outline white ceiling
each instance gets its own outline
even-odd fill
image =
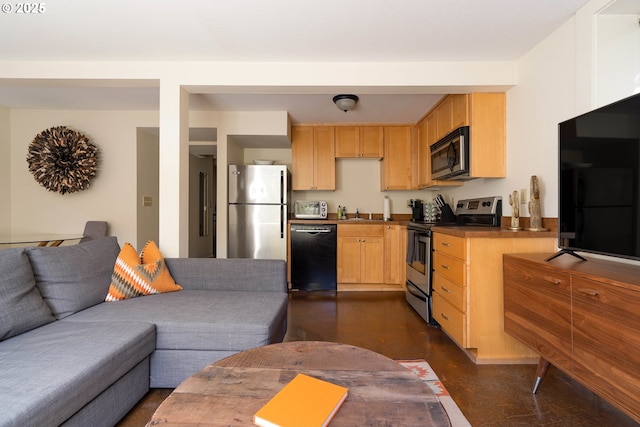
[[[587,0],[403,0],[391,2],[387,0],[183,0],[179,2],[158,0],[113,0],[100,2],[83,0],[55,0],[41,3],[46,8],[41,14],[0,13],[0,61],[188,61],[382,61],[515,61],[569,19]],[[363,88],[352,91],[361,97],[356,110],[345,114],[332,105],[331,96],[336,95],[325,88],[321,93],[205,93],[194,93],[190,100],[192,110],[267,111],[288,111],[293,122],[414,122],[439,99],[441,94],[417,93],[392,93]],[[157,82],[119,82],[116,86],[103,82],[0,80],[0,104],[12,108],[157,110],[159,103]],[[611,13],[639,13],[638,0],[617,0]],[[18,2],[5,2],[5,7],[17,7]]]

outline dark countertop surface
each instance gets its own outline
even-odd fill
[[[553,230],[547,231],[527,231],[526,229],[514,231],[503,227],[471,226],[455,226],[434,225],[431,230],[436,233],[440,233],[465,238],[469,237],[492,238],[542,238],[557,237],[557,231]],[[352,225],[397,225],[406,226],[411,222],[407,219],[393,219],[386,222],[381,219],[376,219],[374,214],[374,220],[362,219],[356,220],[352,219],[342,220],[332,219],[322,220],[300,219],[290,219],[289,224],[308,224],[312,225],[333,224],[343,225],[347,224]]]

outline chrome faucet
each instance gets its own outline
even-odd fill
[[[356,209],[355,218],[358,219],[359,219],[359,210],[358,208]]]

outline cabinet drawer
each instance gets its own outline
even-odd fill
[[[438,273],[450,280],[460,285],[465,285],[465,263],[460,260],[436,251],[433,254],[433,271]]]
[[[452,236],[439,233],[434,233],[433,238],[433,247],[434,251],[441,252],[457,258],[462,260],[466,259],[465,243],[465,239],[460,237]]]
[[[434,290],[432,303],[433,307],[433,317],[440,325],[457,343],[463,347],[467,347],[466,338],[466,316],[459,311],[443,298],[437,290]]]
[[[384,225],[368,224],[369,225],[361,224],[338,224],[337,231],[338,229],[338,237],[384,237]]]
[[[459,285],[447,279],[439,274],[433,274],[433,289],[437,291],[440,295],[461,312],[466,314],[466,301],[465,294],[466,288]]]

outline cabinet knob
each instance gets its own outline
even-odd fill
[[[447,316],[443,313],[441,313],[441,317],[448,321],[450,320],[450,317]]]
[[[443,286],[441,286],[441,289],[447,293],[450,293],[451,291]]]
[[[451,268],[450,266],[442,264],[441,267],[447,270],[450,270]]]
[[[442,242],[442,244],[441,242],[442,246],[449,247],[451,247],[451,244],[450,243]]]

